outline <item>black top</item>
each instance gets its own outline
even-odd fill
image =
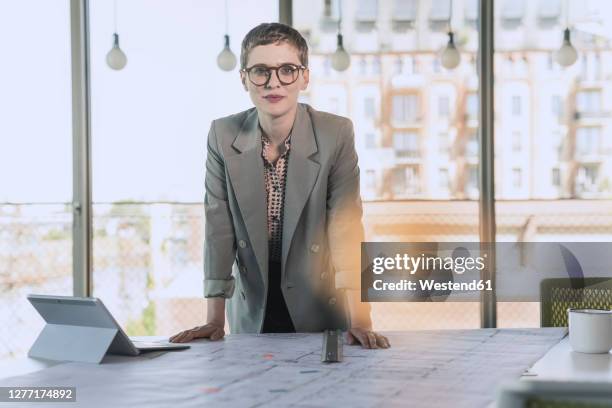
[[[279,333],[296,332],[288,310],[284,297],[282,293],[280,284],[281,272],[281,264],[278,262],[270,262],[268,270],[269,282],[266,307],[262,333]]]

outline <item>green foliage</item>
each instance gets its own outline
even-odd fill
[[[148,244],[150,240],[151,219],[149,214],[145,210],[146,204],[141,204],[137,202],[133,202],[129,200],[114,202],[108,214],[107,218],[114,218],[118,219],[120,223],[119,228],[134,228],[138,237],[146,244]]]
[[[133,319],[129,320],[126,326],[126,331],[129,336],[148,336],[155,335],[156,329],[155,318],[156,320],[156,312],[155,305],[151,300],[148,305],[143,311],[140,319],[138,320]]]
[[[56,229],[51,229],[53,230],[49,230],[46,234],[42,236],[42,240],[47,241],[52,241],[69,240],[71,237],[71,231],[62,230]]]
[[[607,177],[600,182],[599,189],[600,192],[610,192],[612,189],[612,183],[611,183],[609,178]]]
[[[146,278],[146,287],[148,291],[149,291],[153,290],[155,286],[155,282],[152,274],[151,273],[147,273]]]

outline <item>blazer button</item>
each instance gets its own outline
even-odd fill
[[[246,246],[246,242],[243,240],[239,240],[238,245],[240,246],[238,247],[245,248]]]
[[[240,270],[244,275],[247,271],[247,270],[245,266],[241,266],[240,269]]]
[[[314,244],[313,244],[310,249],[312,252],[316,253],[318,252],[320,247],[318,246],[320,245]]]
[[[335,297],[331,297],[328,302],[331,305],[335,305],[336,303],[336,299]]]
[[[320,275],[321,280],[325,280],[326,279],[328,275],[327,272],[322,272]]]

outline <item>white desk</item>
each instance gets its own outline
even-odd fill
[[[393,407],[460,407],[473,408],[490,406],[494,400],[497,387],[504,382],[518,378],[563,337],[564,329],[481,329],[475,330],[414,331],[385,333],[391,341],[392,349],[369,350],[356,346],[344,346],[344,359],[342,363],[324,364],[320,362],[322,334],[310,334],[230,335],[220,342],[197,340],[189,350],[144,355],[139,357],[107,356],[102,364],[78,363],[49,363],[29,361],[30,369],[39,369],[25,376],[6,378],[6,367],[0,368],[5,378],[0,379],[0,386],[75,386],[77,391],[77,403],[53,403],[54,408],[65,407],[177,407],[292,406],[306,408],[346,405],[357,408],[378,406]],[[0,405],[23,408],[23,402]]]
[[[566,335],[558,344],[553,347],[529,370],[529,374],[522,379],[537,380],[581,381],[596,382],[608,382],[612,383],[612,354],[585,354],[572,351],[569,343],[569,339]]]
[[[24,357],[24,358],[13,359],[6,362],[2,362],[0,365],[0,382],[4,379],[12,377],[20,376],[46,369],[62,363],[60,362],[41,359]],[[157,336],[132,336],[132,340],[149,341],[167,341],[169,337]]]

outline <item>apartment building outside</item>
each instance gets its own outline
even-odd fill
[[[307,37],[311,50],[311,85],[303,100],[318,108],[350,117],[354,121],[362,178],[362,197],[367,200],[422,199],[475,199],[478,195],[478,99],[476,0],[459,0],[452,2],[452,26],[462,54],[462,63],[453,71],[441,67],[439,53],[446,43],[451,0],[368,0],[342,3],[342,30],[345,45],[352,58],[351,67],[341,74],[332,70],[330,55],[335,48],[338,25],[338,1],[295,2],[294,25]],[[586,27],[593,18],[589,14],[597,11],[572,1],[567,11],[561,1],[544,0],[531,2],[511,0],[496,2],[495,47],[495,154],[496,197],[501,200],[612,198],[612,81],[612,50],[610,40],[575,28],[572,37],[581,57],[572,67],[562,68],[554,60],[554,52],[560,45],[566,16],[570,15],[574,27]]]

